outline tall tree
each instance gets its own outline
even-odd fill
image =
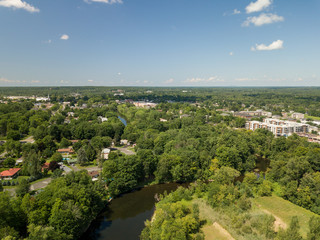
[[[81,148],[80,148],[77,154],[78,155],[78,159],[77,159],[79,164],[82,166],[86,164],[88,161],[88,159],[85,151],[83,147]]]

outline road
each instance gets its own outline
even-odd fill
[[[118,150],[126,155],[135,155],[136,153],[128,149],[127,148],[127,147],[116,148],[116,146],[114,149]]]
[[[44,178],[46,179],[42,179],[42,180],[37,182],[30,185],[30,189],[31,191],[39,189],[44,188],[52,181],[52,178]],[[15,195],[15,191],[16,187],[12,188],[6,189],[4,189],[4,191],[8,191],[11,195]]]
[[[84,169],[90,172],[93,171],[99,171],[102,169],[97,166],[91,167],[89,167],[79,168],[75,166],[70,165],[69,168],[72,168],[73,171],[77,171],[84,170]]]

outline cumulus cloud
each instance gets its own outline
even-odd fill
[[[164,82],[168,84],[170,83],[173,83],[174,81],[174,79],[172,78],[167,80]]]
[[[241,11],[237,9],[234,9],[233,11],[233,15],[236,15],[241,13]]]
[[[27,11],[32,13],[41,11],[37,8],[21,0],[0,0],[0,6],[5,7],[16,9],[23,9]]]
[[[232,56],[235,54],[232,52],[230,52],[229,55]]]
[[[246,11],[248,14],[251,13],[255,12],[259,12],[270,6],[272,4],[272,0],[257,0],[256,2],[252,2],[246,7]]]
[[[224,82],[224,80],[219,78],[218,76],[211,76],[213,77],[205,78],[191,78],[186,80],[185,82],[188,83],[209,83],[220,82]]]
[[[244,26],[248,26],[251,24],[255,25],[256,26],[261,26],[267,24],[271,24],[276,22],[280,22],[284,21],[284,17],[276,15],[277,14],[267,14],[263,13],[258,16],[250,17],[246,18],[248,19],[241,25]]]
[[[94,80],[90,79],[89,78],[88,82],[94,82]]]
[[[68,40],[69,38],[70,37],[66,34],[64,34],[59,38],[62,40]]]
[[[256,46],[251,48],[252,51],[268,51],[282,49],[283,47],[283,43],[285,43],[281,40],[278,40],[273,42],[269,45],[261,44],[256,44]]]
[[[121,4],[124,2],[121,0],[83,0],[88,3],[96,2],[108,4],[118,4],[116,3]]]

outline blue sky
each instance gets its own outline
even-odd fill
[[[320,46],[320,13],[320,0],[219,0],[49,0],[0,0],[0,86],[320,86]]]

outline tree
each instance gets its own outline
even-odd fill
[[[53,227],[49,226],[43,226],[39,225],[37,226],[34,224],[30,224],[28,227],[29,237],[28,235],[28,240],[59,240],[63,239],[65,240],[72,239],[72,236],[67,234],[56,231]]]
[[[214,177],[215,180],[219,183],[224,184],[228,184],[232,183],[235,179],[235,178],[240,176],[240,172],[232,168],[228,167],[221,167],[220,169],[216,170]]]
[[[27,158],[26,159],[26,163],[24,164],[27,168],[28,172],[29,173],[31,177],[38,178],[41,174],[41,165],[39,157],[37,153],[33,150],[29,153],[29,154]]]
[[[61,154],[62,153],[60,153],[57,152],[53,154],[51,158],[51,161],[60,162],[64,159],[63,158]]]
[[[63,170],[61,169],[56,169],[53,171],[52,178],[57,178],[62,176]]]
[[[22,179],[18,186],[17,185],[16,192],[17,196],[22,197],[30,191],[30,185],[26,179]]]
[[[314,216],[310,218],[309,223],[309,232],[307,238],[307,240],[317,240],[319,238],[320,234],[320,217],[316,217]]]
[[[90,143],[85,147],[85,150],[88,161],[92,161],[96,159],[96,152],[95,150]]]
[[[60,148],[66,148],[70,146],[71,144],[71,143],[68,139],[64,138],[63,137],[60,143]]]
[[[3,192],[3,186],[1,181],[0,184],[0,192]]]
[[[12,158],[6,158],[8,159],[4,160],[3,165],[9,168],[11,168],[15,166],[16,161]]]
[[[301,240],[303,239],[300,234],[299,232],[300,228],[299,221],[297,216],[293,216],[295,217],[292,217],[289,228],[287,230],[283,230],[279,231],[279,232],[276,239],[279,240]]]
[[[86,164],[88,161],[88,159],[85,151],[83,147],[81,148],[80,148],[77,154],[77,159],[78,163],[82,166]]]

